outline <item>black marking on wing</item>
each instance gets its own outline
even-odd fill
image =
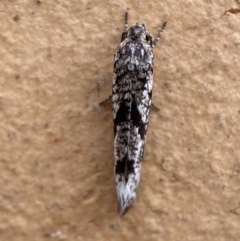
[[[121,102],[120,106],[116,114],[116,118],[114,120],[114,137],[116,133],[116,129],[117,125],[120,125],[121,123],[125,123],[129,122],[130,116],[130,106],[125,102]]]
[[[126,181],[127,181],[127,179],[129,175],[129,174],[134,173],[134,162],[131,160],[129,160],[128,154],[127,152],[125,156],[122,160],[118,161],[117,162],[116,168],[115,170],[116,174],[118,174],[123,175]]]

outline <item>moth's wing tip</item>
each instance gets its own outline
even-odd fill
[[[133,204],[136,196],[135,192],[133,196],[134,197],[127,196],[127,198],[124,198],[124,196],[119,196],[118,201],[118,212],[120,217],[123,217],[131,207]]]
[[[120,217],[123,217],[129,209],[131,207],[132,203],[129,205],[128,206],[125,202],[125,206],[124,204],[120,199],[118,202],[118,212]]]

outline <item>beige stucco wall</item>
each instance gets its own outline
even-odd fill
[[[240,69],[240,13],[223,13],[228,10],[240,8],[240,1],[202,1],[198,0],[112,1],[60,0],[56,1],[12,0],[0,0],[0,212],[0,240],[6,241],[25,240],[103,240],[210,241],[240,240]],[[110,96],[112,77],[113,55],[120,38],[124,23],[124,11],[129,7],[130,25],[142,20],[155,37],[164,20],[169,22],[159,44],[155,49],[154,87],[153,98],[161,112],[152,111],[137,201],[121,220],[117,213],[117,201],[114,188],[113,169],[113,142],[111,104],[99,107],[99,102]]]

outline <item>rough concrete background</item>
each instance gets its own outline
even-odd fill
[[[37,0],[0,0],[0,154],[0,240],[87,240],[102,240],[215,241],[240,241],[240,81],[240,30],[240,1],[223,0],[215,1],[207,0],[121,1],[59,0],[53,1]],[[122,219],[118,217],[113,175],[113,142],[111,105],[100,107],[98,103],[108,97],[111,91],[113,60],[114,51],[119,42],[124,24],[124,12],[128,6],[130,15],[130,25],[142,20],[155,37],[163,21],[168,21],[165,33],[155,50],[154,87],[154,102],[162,111],[151,113],[151,117],[138,197],[134,205]]]

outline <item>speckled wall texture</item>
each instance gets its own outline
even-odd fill
[[[64,0],[49,1],[43,0],[0,0],[0,139],[0,241],[74,240],[91,241],[145,240],[168,241],[240,241],[240,40],[240,1],[222,0],[217,1],[187,0],[124,1]],[[117,200],[114,187],[113,164],[113,129],[111,105],[99,106],[100,102],[111,94],[113,56],[124,26],[124,11],[129,7],[130,23],[143,22],[155,37],[164,20],[168,22],[164,35],[155,50],[154,85],[153,99],[161,112],[152,111],[147,140],[138,197],[134,205],[124,217],[120,218],[117,213]]]

